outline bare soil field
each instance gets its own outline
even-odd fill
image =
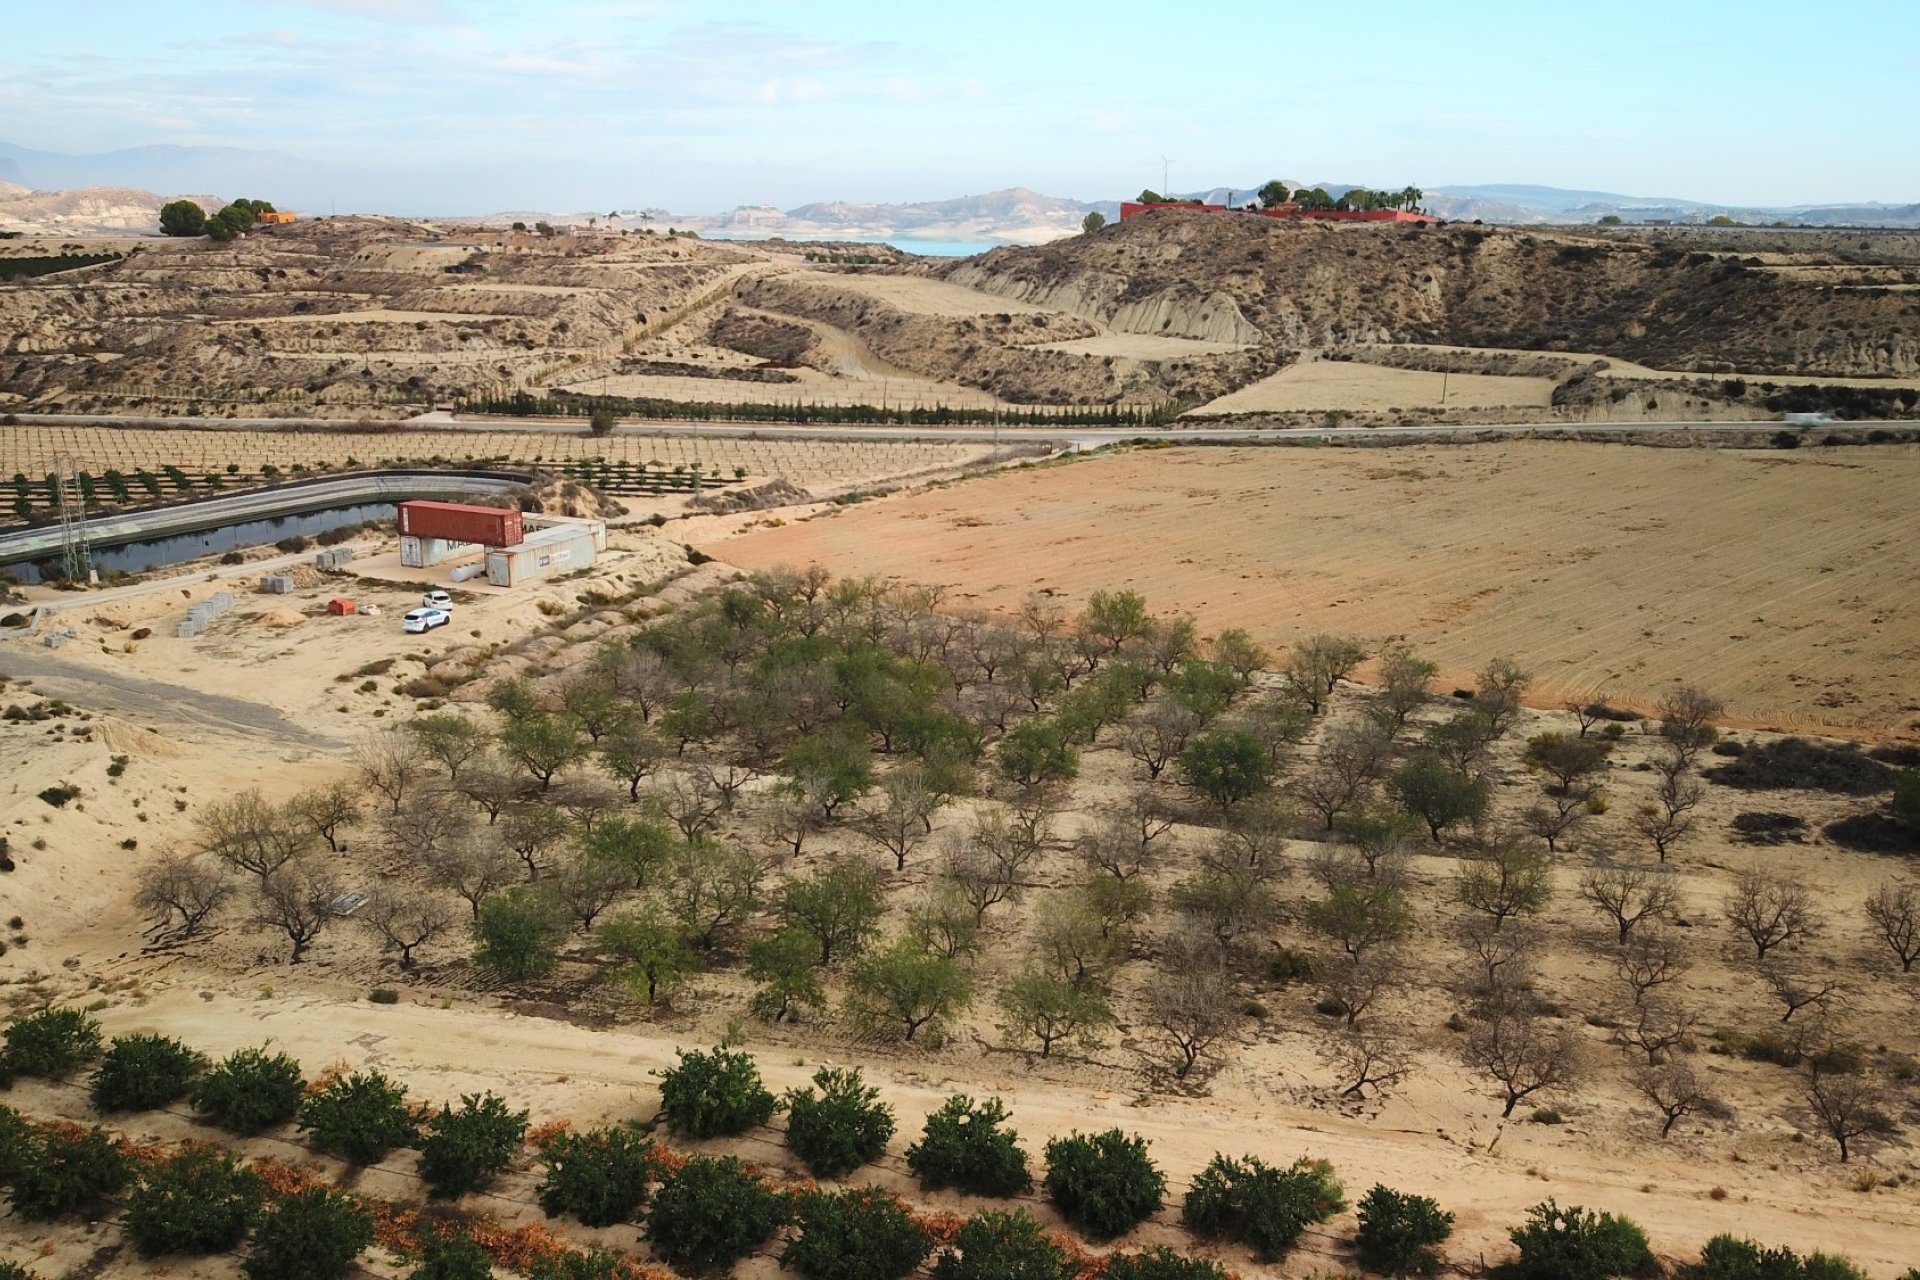
[[[958,599],[1009,611],[1034,589],[1078,601],[1097,588],[1123,585],[1198,616],[1209,629],[1243,625],[1273,645],[1329,628],[1377,638],[1403,636],[1431,654],[1456,681],[1490,654],[1510,654],[1535,670],[1544,701],[1604,692],[1646,708],[1679,680],[1711,685],[1743,724],[1913,736],[1920,726],[1913,670],[1920,651],[1920,613],[1910,588],[1920,577],[1919,449],[1742,453],[1553,443],[1383,450],[1153,450],[1012,472],[945,490],[902,496],[709,546],[708,552],[750,568],[823,561],[847,571],[945,584]]]
[[[1198,414],[1224,414],[1318,410],[1386,411],[1421,406],[1471,408],[1511,407],[1523,411],[1544,410],[1550,405],[1554,379],[1470,374],[1442,374],[1344,361],[1304,360],[1266,378],[1199,407]]]

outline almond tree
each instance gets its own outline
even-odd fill
[[[1566,1086],[1577,1077],[1578,1044],[1570,1028],[1554,1027],[1535,1014],[1518,1007],[1494,1009],[1470,1030],[1465,1051],[1466,1063],[1492,1077],[1504,1090],[1503,1118],[1510,1117],[1519,1102],[1537,1092]]]
[[[1601,863],[1581,877],[1579,895],[1612,921],[1617,930],[1619,944],[1625,945],[1633,929],[1643,920],[1656,919],[1673,914],[1681,904],[1678,889],[1669,875],[1637,866]]]
[[[1894,952],[1903,972],[1911,972],[1916,959],[1920,959],[1920,893],[1911,881],[1889,880],[1876,889],[1866,900],[1865,913],[1875,933]]]
[[[1812,905],[1812,897],[1806,886],[1798,881],[1757,872],[1746,872],[1739,876],[1724,905],[1726,918],[1750,940],[1755,949],[1755,962],[1764,961],[1770,951],[1806,938],[1818,927],[1819,921]]]

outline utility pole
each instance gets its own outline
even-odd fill
[[[1169,175],[1170,167],[1170,161],[1163,153],[1163,183],[1160,192],[1165,197],[1171,199],[1171,193],[1169,189],[1170,179]]]

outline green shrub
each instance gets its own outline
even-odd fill
[[[654,1195],[645,1233],[659,1257],[677,1270],[703,1275],[725,1271],[759,1247],[789,1220],[789,1199],[765,1185],[735,1157],[714,1158],[695,1155],[678,1170],[666,1175]]]
[[[484,901],[472,926],[476,943],[473,955],[475,963],[509,981],[520,981],[549,973],[557,966],[559,947],[567,935],[568,917],[564,905],[543,886],[522,885]]]
[[[376,1163],[396,1147],[411,1145],[418,1138],[417,1126],[406,1100],[405,1088],[376,1071],[339,1076],[304,1100],[299,1109],[299,1130],[309,1135],[313,1146],[359,1165]]]
[[[23,1219],[45,1221],[98,1208],[107,1198],[122,1189],[131,1178],[132,1169],[113,1138],[97,1126],[76,1138],[46,1132],[38,1135],[29,1148],[25,1164],[15,1173],[10,1200],[16,1213]]]
[[[1702,775],[1716,783],[1744,790],[1799,789],[1862,796],[1887,791],[1895,784],[1895,771],[1851,745],[1835,747],[1805,739],[1791,737],[1754,743],[1741,757],[1703,771]]]
[[[31,1076],[62,1078],[101,1055],[102,1040],[98,1021],[80,1010],[47,1008],[19,1018],[4,1030],[4,1069],[9,1076]]]
[[[160,1035],[143,1034],[114,1038],[89,1086],[93,1107],[102,1112],[149,1110],[167,1105],[187,1095],[206,1064],[204,1057],[178,1040]]]
[[[543,1257],[537,1260],[528,1273],[529,1280],[628,1280],[635,1274],[632,1266],[620,1255],[597,1249],[591,1249],[580,1253],[565,1253]]]
[[[7,1185],[28,1160],[35,1146],[35,1131],[17,1111],[10,1107],[0,1106],[0,1186]]]
[[[1102,1280],[1231,1280],[1231,1274],[1213,1260],[1185,1257],[1164,1246],[1157,1246],[1137,1253],[1109,1255]]]
[[[931,1250],[931,1239],[896,1197],[880,1188],[868,1186],[832,1193],[815,1191],[800,1198],[795,1219],[798,1229],[781,1253],[780,1264],[811,1280],[897,1280],[917,1268]]]
[[[269,1054],[263,1049],[238,1050],[199,1078],[191,1090],[192,1104],[217,1126],[239,1135],[254,1135],[294,1120],[300,1108],[305,1084],[299,1063],[286,1054]]]
[[[1393,1277],[1431,1274],[1439,1263],[1432,1250],[1452,1235],[1454,1216],[1428,1197],[1399,1192],[1377,1183],[1359,1202],[1355,1247],[1363,1267]]]
[[[878,1090],[865,1085],[859,1070],[820,1069],[813,1078],[818,1094],[812,1088],[790,1090],[786,1096],[788,1112],[786,1143],[816,1178],[837,1178],[879,1158],[896,1128],[891,1109],[878,1101]]]
[[[1019,1147],[1017,1132],[1001,1128],[1009,1113],[1000,1098],[989,1098],[977,1106],[966,1095],[954,1095],[926,1120],[921,1140],[907,1148],[906,1162],[924,1189],[948,1187],[973,1195],[1007,1197],[1025,1193],[1033,1186],[1026,1153]]]
[[[526,1136],[528,1111],[511,1112],[504,1101],[490,1092],[483,1095],[463,1095],[460,1111],[445,1106],[427,1121],[425,1138],[420,1142],[420,1172],[434,1196],[454,1198],[485,1187],[497,1173],[505,1169]]]
[[[1530,1209],[1528,1223],[1509,1232],[1521,1255],[1511,1270],[1517,1280],[1601,1280],[1649,1272],[1654,1262],[1644,1231],[1629,1219],[1573,1206],[1562,1209],[1551,1199]]]
[[[545,1174],[538,1191],[541,1206],[549,1217],[568,1214],[590,1227],[603,1227],[631,1221],[646,1199],[652,1140],[636,1129],[623,1126],[580,1133],[561,1132],[540,1144]]]
[[[232,1251],[244,1239],[258,1213],[265,1189],[260,1179],[233,1154],[196,1147],[148,1170],[128,1196],[121,1228],[139,1253],[148,1257],[171,1254],[202,1255]]]
[[[1802,1258],[1786,1247],[1767,1249],[1750,1240],[1723,1234],[1712,1238],[1703,1248],[1700,1262],[1694,1266],[1681,1268],[1679,1273],[1687,1280],[1867,1280],[1866,1272],[1844,1257],[1815,1252]]]
[[[662,1107],[676,1136],[697,1139],[737,1135],[755,1126],[767,1123],[779,1105],[776,1099],[763,1085],[754,1060],[746,1054],[717,1046],[712,1052],[680,1051],[680,1064],[661,1077]]]
[[[1115,1128],[1089,1136],[1076,1132],[1050,1141],[1044,1149],[1048,1167],[1044,1184],[1049,1199],[1069,1222],[1096,1238],[1107,1239],[1122,1235],[1159,1210],[1164,1200],[1165,1177],[1147,1154],[1146,1141]]]
[[[39,1280],[36,1274],[17,1264],[0,1259],[0,1280]]]
[[[1251,1157],[1238,1161],[1218,1154],[1194,1180],[1184,1200],[1182,1214],[1184,1224],[1198,1235],[1244,1242],[1265,1262],[1277,1261],[1292,1247],[1307,1224],[1323,1221],[1346,1208],[1341,1186],[1328,1163],[1303,1158],[1287,1169],[1277,1169]]]
[[[1022,1209],[1009,1212],[987,1210],[974,1215],[964,1223],[932,1269],[933,1280],[1071,1280],[1078,1271],[1070,1270],[1065,1252],[1043,1233],[1038,1223]]]
[[[408,1276],[408,1280],[493,1280],[492,1260],[489,1254],[469,1236],[451,1228],[444,1232],[428,1225],[417,1234],[420,1262]]]
[[[373,1219],[348,1196],[313,1187],[282,1200],[265,1214],[256,1230],[242,1271],[249,1280],[343,1280],[352,1270],[355,1259],[371,1244],[374,1234]]]

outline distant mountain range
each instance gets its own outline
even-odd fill
[[[0,142],[0,182],[71,195],[90,188],[114,188],[114,231],[131,231],[128,193],[218,192],[272,199],[282,207],[311,212],[330,205],[336,188],[352,208],[378,209],[367,193],[392,192],[391,176],[312,163],[292,155],[250,149],[161,145],[135,147],[88,155],[68,155]],[[1080,201],[1016,187],[981,195],[913,203],[816,202],[785,210],[769,206],[745,206],[720,214],[671,214],[658,209],[621,210],[619,226],[673,226],[721,236],[1038,243],[1076,233],[1090,211],[1117,218],[1119,200]],[[1743,222],[1827,226],[1920,227],[1920,206],[1873,203],[1758,207],[1519,184],[1430,186],[1422,203],[1430,211],[1445,218],[1519,224],[1590,223],[1612,214],[1628,223],[1701,221],[1721,213]],[[483,221],[546,220],[557,224],[580,223],[605,214],[524,211],[483,215]],[[1181,193],[1182,197],[1217,203],[1248,201],[1260,183]],[[17,195],[0,204],[0,226],[36,229]],[[392,209],[472,218],[476,210],[454,208],[432,210],[417,198],[390,196]],[[82,220],[68,211],[58,229],[80,232]],[[1314,182],[1337,195],[1354,184]]]

